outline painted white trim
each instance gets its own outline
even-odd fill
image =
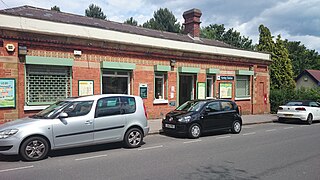
[[[48,107],[49,106],[24,106],[24,110],[27,111],[42,110]]]
[[[154,99],[153,104],[168,104],[168,100],[162,99]]]
[[[237,101],[246,100],[251,100],[251,97],[240,97],[242,98],[237,97],[239,98],[235,97],[236,102]]]
[[[97,40],[101,40],[114,42],[128,44],[137,45],[167,49],[187,51],[201,53],[239,57],[251,58],[265,60],[270,60],[270,54],[249,51],[227,48],[193,43],[164,39],[146,36],[127,33],[103,29],[92,27],[48,21],[16,16],[0,14],[0,28],[5,29],[21,31],[26,32],[31,32],[44,34],[66,36],[90,39]]]

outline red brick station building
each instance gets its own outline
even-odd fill
[[[191,99],[220,98],[234,100],[241,108],[242,114],[260,114],[269,112],[269,95],[270,82],[268,66],[271,62],[269,54],[238,49],[219,41],[200,38],[200,18],[202,14],[200,10],[194,9],[184,12],[184,34],[179,34],[160,31],[77,15],[27,6],[8,9],[0,10],[0,123],[2,123],[30,115],[61,99],[83,95],[112,93],[137,95],[143,97],[149,119],[160,118],[186,101]]]

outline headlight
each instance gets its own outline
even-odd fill
[[[181,122],[187,123],[191,120],[191,116],[184,116],[186,117],[179,118],[178,121]]]
[[[0,131],[0,139],[8,138],[9,137],[17,133],[18,131],[18,129],[6,129],[8,130]]]

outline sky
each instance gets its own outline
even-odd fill
[[[259,25],[262,24],[267,27],[275,38],[279,33],[282,38],[291,41],[301,41],[308,49],[315,50],[320,53],[320,0],[95,0],[91,1],[85,0],[76,0],[78,1],[69,0],[0,0],[0,9],[4,9],[26,5],[48,9],[56,5],[61,11],[81,15],[85,15],[85,10],[92,3],[101,7],[108,20],[119,22],[123,22],[127,19],[131,17],[138,21],[138,24],[142,24],[154,16],[152,14],[160,8],[167,8],[174,14],[178,21],[182,24],[184,20],[182,14],[189,9],[196,8],[202,10],[201,25],[203,27],[212,24],[224,24],[226,29],[233,28],[241,33],[241,35],[247,36],[252,39],[254,43],[257,43],[259,34],[258,29]]]

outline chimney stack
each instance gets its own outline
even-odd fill
[[[189,10],[183,13],[183,18],[185,19],[185,23],[183,25],[185,26],[184,33],[187,34],[188,34],[194,38],[199,38],[200,36],[200,18],[202,14],[202,12],[198,9],[194,9],[196,8]]]

